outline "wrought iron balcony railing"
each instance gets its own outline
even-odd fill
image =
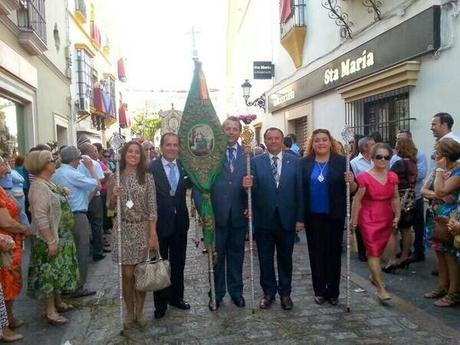
[[[285,22],[286,23],[280,23],[280,33],[281,39],[288,34],[290,30],[294,27],[305,27],[306,25],[305,11],[306,5],[306,0],[293,0],[292,9],[291,13]]]
[[[46,22],[45,17],[45,0],[21,0],[21,7],[18,11],[18,27],[20,31],[33,32],[42,40],[45,45],[47,41]]]

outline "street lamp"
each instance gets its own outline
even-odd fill
[[[252,86],[246,78],[245,81],[241,86],[243,90],[243,97],[245,101],[246,106],[256,106],[256,105],[265,110],[265,94],[263,94],[258,98],[253,101],[249,101],[250,94],[250,90]]]

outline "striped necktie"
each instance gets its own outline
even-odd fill
[[[279,182],[278,164],[278,158],[277,156],[273,156],[272,159],[272,165],[271,163],[272,169],[272,173],[274,178],[277,183]]]
[[[232,172],[234,171],[235,152],[235,148],[233,147],[228,147],[228,160],[231,173]]]

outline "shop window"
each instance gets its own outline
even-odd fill
[[[308,133],[309,135],[308,126],[308,121],[307,116],[305,116],[294,120],[294,121],[296,140],[297,144],[302,148],[304,148],[305,144],[308,139]]]
[[[22,138],[19,137],[20,128],[22,124],[18,123],[19,117],[17,110],[17,104],[10,100],[0,96],[0,153],[7,153],[11,155],[14,155],[18,153],[18,146],[19,142]]]
[[[77,49],[77,86],[78,108],[78,115],[90,115],[90,107],[93,103],[93,96],[94,74],[94,70],[92,66],[93,62],[92,58],[88,54],[84,49]],[[97,79],[97,73],[96,75],[96,81]]]
[[[394,147],[398,130],[410,130],[410,122],[415,119],[410,117],[409,96],[409,88],[406,87],[359,100],[352,102],[346,103],[346,114],[345,122],[353,128],[355,133],[364,135],[368,135],[377,131],[382,135],[383,141],[388,143]]]

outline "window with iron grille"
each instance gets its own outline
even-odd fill
[[[394,146],[396,139],[396,135],[399,130],[410,130],[410,122],[415,119],[410,117],[409,96],[409,87],[403,88],[380,94],[348,103],[346,102],[345,121],[357,134],[368,135],[374,132],[380,132],[384,142]]]
[[[91,57],[87,53],[84,49],[77,49],[76,52],[77,52],[76,56],[77,62],[76,64],[77,68],[77,92],[79,104],[79,113],[84,114],[89,114],[90,110],[90,107],[93,103],[93,68],[92,66],[93,62]]]
[[[306,26],[306,0],[291,0],[291,10],[290,14],[283,24],[283,22],[280,23],[280,37],[282,38],[287,35],[288,32],[294,27],[302,27]]]
[[[45,0],[21,0],[20,3],[21,6],[17,13],[18,13],[18,26],[19,30],[24,31],[31,31],[35,32],[38,37],[46,44],[47,42],[46,24],[45,15]]]

